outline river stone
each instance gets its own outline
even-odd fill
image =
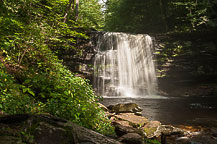
[[[109,111],[111,112],[115,112],[116,114],[121,113],[138,113],[138,115],[140,111],[141,113],[142,109],[135,103],[125,103],[127,104],[122,104],[112,105],[108,106]]]
[[[142,128],[144,132],[146,137],[148,138],[159,137],[161,135],[160,126],[161,128],[161,123],[158,121],[151,121],[148,123],[143,127]]]
[[[141,127],[145,124],[149,122],[149,120],[144,117],[135,115],[136,114],[130,113],[121,113],[117,115],[115,115],[115,118],[120,119],[118,120],[128,121],[131,126],[136,127]]]
[[[119,138],[119,141],[124,143],[127,144],[144,144],[144,140],[142,136],[136,133],[128,133]]]
[[[137,129],[132,127],[129,123],[128,121],[124,121],[116,120],[116,121],[112,123],[114,125],[116,134],[119,136],[119,137],[128,133],[134,133],[138,130]]]
[[[181,136],[185,134],[185,131],[179,128],[174,127],[170,125],[162,125],[161,128],[161,133],[164,135],[168,135],[166,136],[173,135],[180,135]]]

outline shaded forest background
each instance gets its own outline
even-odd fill
[[[47,113],[70,120],[84,126],[106,134],[112,133],[113,129],[110,125],[110,122],[97,104],[102,97],[96,96],[88,80],[77,76],[74,72],[79,72],[83,63],[92,70],[91,58],[87,61],[89,54],[93,55],[95,53],[90,42],[90,37],[93,31],[109,31],[133,33],[142,33],[149,34],[155,38],[157,48],[155,53],[158,61],[158,73],[161,84],[168,80],[174,81],[187,80],[209,80],[216,86],[217,71],[216,62],[217,56],[217,0],[191,0],[185,1],[175,0],[153,0],[149,1],[133,0],[108,0],[103,4],[99,4],[97,0],[12,0],[8,1],[4,0],[0,0],[0,96],[0,111],[9,114],[32,113]],[[175,83],[167,83],[168,88]],[[211,89],[216,90],[217,86]]]

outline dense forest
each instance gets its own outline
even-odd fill
[[[136,33],[154,33],[177,32],[187,32],[200,31],[209,29],[210,30],[215,28],[217,24],[216,15],[217,15],[216,8],[216,1],[202,0],[193,0],[187,1],[173,0],[164,0],[166,1],[159,0],[147,1],[143,1],[135,0],[137,1],[123,0],[108,0],[106,6],[106,13],[105,30],[112,31],[118,31]]]
[[[110,120],[106,117],[104,112],[98,107],[98,103],[101,99],[101,96],[96,96],[88,80],[77,76],[74,72],[69,70],[69,68],[63,65],[62,55],[66,52],[70,52],[73,60],[78,58],[82,59],[88,50],[89,46],[85,45],[90,38],[90,32],[95,31],[124,32],[138,34],[149,34],[157,39],[159,51],[156,52],[158,59],[160,77],[168,76],[168,72],[163,65],[171,61],[177,61],[184,58],[187,63],[181,64],[181,69],[190,69],[190,74],[197,77],[204,76],[217,78],[217,47],[217,40],[216,36],[217,22],[217,0],[152,0],[148,1],[134,0],[108,0],[101,4],[98,0],[0,0],[0,111],[8,114],[37,113],[49,113],[56,116],[70,120],[83,126],[105,134],[109,134],[113,133],[113,129]]]
[[[73,52],[72,54],[76,56],[82,56],[83,49],[76,48],[78,39],[88,39],[86,33],[92,29],[98,30],[102,30],[103,19],[100,5],[97,0],[90,1],[86,0],[75,1],[71,0],[28,0],[10,1],[0,0],[0,59],[1,63],[0,76],[0,110],[8,114],[33,113],[47,113],[67,119],[71,120],[81,125],[98,131],[104,133],[108,133],[113,130],[109,127],[110,123],[106,118],[102,110],[98,108],[97,103],[101,97],[95,96],[93,91],[87,80],[77,77],[65,67],[61,63],[57,56],[62,51],[69,49]]]

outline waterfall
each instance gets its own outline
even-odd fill
[[[106,96],[119,97],[121,96],[126,97],[133,97],[149,95],[154,95],[156,92],[157,82],[155,70],[155,66],[153,58],[153,47],[152,40],[150,36],[141,34],[135,35],[123,33],[118,33],[106,33],[99,38],[97,46],[97,53],[95,57],[94,66],[94,86],[95,90],[98,95]]]

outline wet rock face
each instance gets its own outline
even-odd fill
[[[112,105],[108,106],[109,111],[112,112],[117,113],[115,114],[122,113],[138,113],[142,111],[142,109],[135,103],[125,103],[127,104],[122,104]]]

